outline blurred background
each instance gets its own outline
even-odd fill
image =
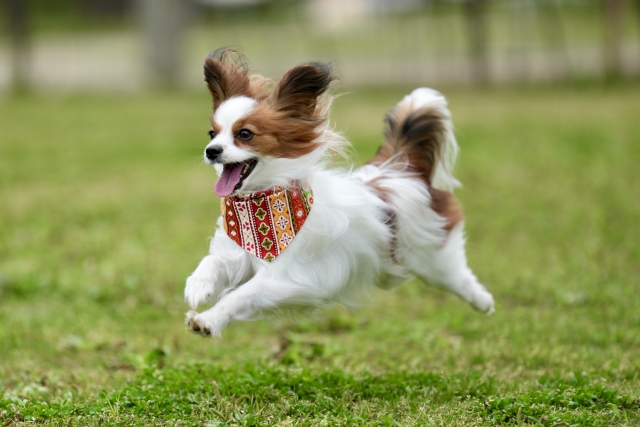
[[[638,77],[640,73],[640,0],[2,0],[2,37],[0,41],[0,92],[28,88],[50,91],[133,91],[155,86],[182,87],[202,87],[201,64],[205,53],[219,46],[231,45],[243,48],[260,74],[275,78],[293,64],[311,60],[335,61],[346,85],[375,84],[476,84],[515,82],[563,81],[571,79]]]

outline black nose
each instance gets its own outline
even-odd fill
[[[222,147],[218,145],[208,147],[205,151],[206,158],[213,161],[214,160],[223,152],[223,148]]]

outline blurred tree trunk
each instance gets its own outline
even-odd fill
[[[29,4],[28,0],[4,0],[3,4],[8,22],[7,25],[8,32],[11,62],[11,89],[15,92],[22,92],[28,89],[30,84],[31,66],[31,46],[29,22]]]
[[[532,75],[530,40],[534,37],[535,33],[534,27],[537,20],[537,17],[533,2],[529,1],[511,1],[509,4],[509,38],[511,67],[509,72],[514,80],[522,80],[527,81],[531,79]]]
[[[542,30],[543,36],[552,60],[552,64],[547,64],[548,68],[555,69],[556,77],[567,77],[573,75],[566,35],[561,14],[559,9],[557,0],[545,5],[541,8],[543,19],[539,21],[543,25]]]
[[[137,5],[139,19],[145,39],[145,53],[148,71],[151,78],[152,85],[163,87],[177,87],[179,83],[182,60],[182,49],[188,11],[188,6],[186,0],[138,0]]]
[[[488,0],[467,0],[464,4],[464,9],[466,20],[468,42],[471,67],[471,79],[474,84],[485,84],[489,82],[490,78],[490,68],[488,52],[487,12]]]
[[[609,78],[617,78],[621,76],[622,72],[622,31],[624,26],[623,5],[623,0],[603,0],[604,36],[604,63],[606,76]]]

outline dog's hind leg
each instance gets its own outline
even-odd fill
[[[468,303],[477,310],[490,315],[494,310],[494,301],[492,295],[479,282],[467,264],[464,246],[463,224],[461,221],[449,232],[443,245],[430,245],[426,248],[416,248],[406,255],[404,263],[416,276],[429,285],[452,292]]]

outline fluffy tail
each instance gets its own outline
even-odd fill
[[[460,185],[453,175],[453,168],[458,151],[458,147],[452,130],[451,115],[447,107],[447,102],[443,95],[433,89],[425,88],[418,88],[408,95],[387,114],[385,134],[386,140],[370,163],[381,164],[400,161],[406,161],[411,171],[418,173],[430,187],[446,190],[450,190]]]

